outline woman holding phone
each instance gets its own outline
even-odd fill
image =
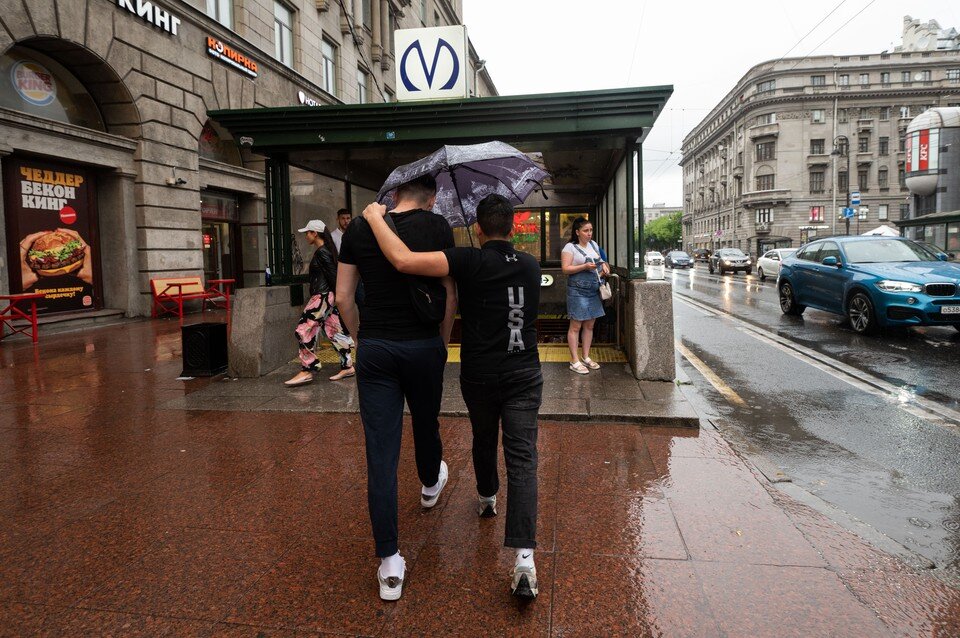
[[[593,240],[593,224],[585,217],[577,217],[572,226],[570,239],[561,252],[561,264],[563,273],[568,275],[567,290],[567,312],[570,319],[567,338],[571,354],[570,369],[579,374],[588,374],[590,370],[597,370],[601,366],[589,357],[593,336],[594,326],[596,319],[605,315],[600,295],[601,278],[608,276],[610,272],[609,267],[601,255],[601,249]]]

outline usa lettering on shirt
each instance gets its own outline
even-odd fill
[[[524,286],[507,288],[509,310],[507,323],[509,332],[509,338],[507,348],[508,353],[523,351],[524,347],[521,331],[524,321],[523,304],[524,306]]]

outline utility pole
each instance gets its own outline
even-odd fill
[[[846,201],[845,208],[850,208],[850,159],[849,138],[845,135],[839,135],[834,138],[834,147],[831,153],[832,156],[846,156],[846,181],[847,179],[845,201]],[[850,218],[845,216],[845,234],[849,236],[850,232]],[[834,216],[836,209],[836,184],[834,190]],[[834,222],[834,229],[836,227]]]

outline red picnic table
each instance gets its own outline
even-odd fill
[[[37,300],[45,298],[45,293],[22,293],[24,294],[0,295],[0,305],[6,302],[6,306],[0,308],[0,340],[8,336],[5,329],[7,327],[11,329],[10,335],[18,333],[31,335],[33,343],[38,343],[38,327],[36,305]],[[13,324],[17,320],[28,320],[29,325],[18,327]],[[29,311],[25,311],[19,304],[29,303]]]

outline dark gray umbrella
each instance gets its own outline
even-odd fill
[[[437,194],[434,212],[443,215],[452,227],[469,226],[475,222],[477,205],[486,196],[493,193],[500,194],[515,204],[522,204],[535,189],[540,188],[549,174],[522,152],[503,142],[493,141],[479,144],[459,146],[447,145],[427,157],[397,168],[392,172],[378,193],[377,201],[390,208],[395,204],[393,197],[396,187],[428,174],[437,180]]]

